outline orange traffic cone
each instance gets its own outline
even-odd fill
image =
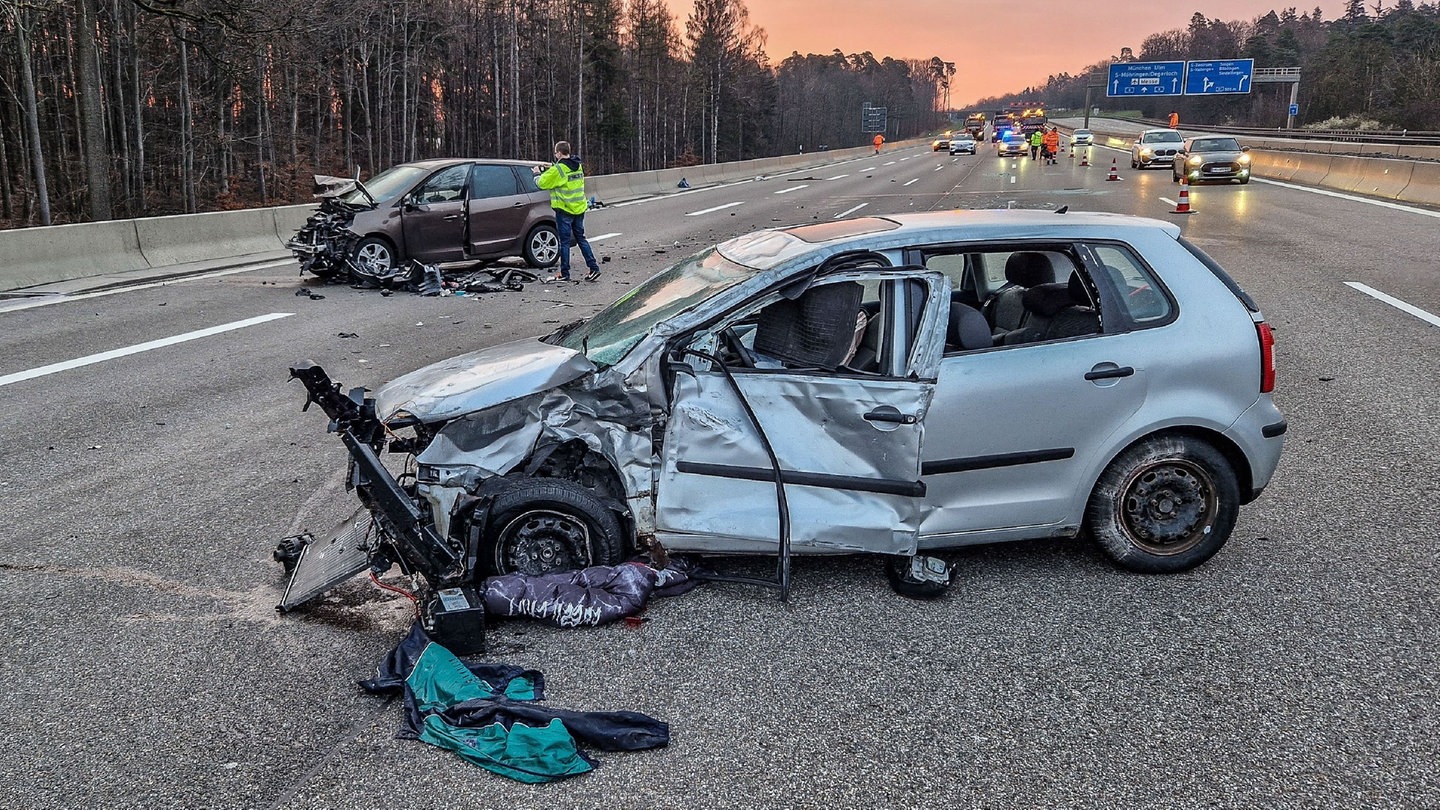
[[[1086,167],[1090,166],[1088,159],[1089,150],[1087,146],[1085,151],[1082,155],[1080,166],[1082,167]]]
[[[1188,177],[1182,176],[1181,187],[1176,208],[1172,213],[1177,214],[1188,214],[1193,213],[1189,203],[1188,182]]]
[[[1118,175],[1118,158],[1112,158],[1112,166],[1106,179],[1108,181],[1116,181],[1120,179]]]

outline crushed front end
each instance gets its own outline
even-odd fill
[[[292,580],[279,609],[287,611],[367,567],[379,574],[397,563],[406,574],[418,574],[435,590],[456,586],[470,578],[471,567],[464,558],[464,546],[459,540],[443,537],[436,531],[429,512],[417,502],[413,480],[407,487],[380,462],[381,452],[415,452],[415,444],[426,440],[421,431],[413,438],[399,438],[376,417],[373,400],[361,388],[347,396],[319,365],[302,363],[290,368],[291,378],[300,380],[307,390],[306,408],[317,403],[331,419],[329,431],[337,433],[349,452],[347,488],[354,491],[367,512],[349,520],[325,544],[309,543],[302,549],[282,546],[276,553],[277,560],[287,556],[293,563]],[[295,582],[303,579],[308,585],[296,589]],[[324,568],[322,574],[308,569]]]
[[[308,218],[306,222],[286,244],[298,260],[302,274],[308,272],[322,278],[343,277],[348,271],[359,235],[348,228],[357,212],[369,207],[345,202],[337,197],[327,197],[322,200],[319,210]]]

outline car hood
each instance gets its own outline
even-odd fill
[[[1243,152],[1236,150],[1218,150],[1214,151],[1194,152],[1188,153],[1187,157],[1198,157],[1202,158],[1204,162],[1233,162],[1239,159]]]
[[[536,337],[487,348],[450,358],[401,376],[380,389],[375,395],[377,416],[385,422],[403,411],[425,423],[442,422],[565,384],[594,371],[596,366],[582,353],[569,348],[547,344]]]

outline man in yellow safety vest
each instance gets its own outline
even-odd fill
[[[556,220],[560,252],[559,273],[544,281],[570,281],[570,249],[572,238],[578,245],[588,268],[587,281],[597,281],[600,275],[599,267],[584,231],[584,215],[588,205],[585,194],[583,165],[577,157],[572,156],[570,144],[561,140],[554,145],[555,162],[543,171],[534,166],[538,188],[549,190]]]

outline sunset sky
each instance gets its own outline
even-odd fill
[[[1190,3],[1123,1],[1118,2],[983,0],[746,0],[752,24],[767,32],[767,53],[775,65],[792,53],[871,52],[877,57],[928,59],[933,56],[956,63],[957,73],[951,91],[952,107],[962,107],[979,98],[1016,91],[1043,83],[1051,73],[1076,72],[1129,46],[1138,53],[1143,39],[1151,33],[1186,27],[1195,10],[1212,19],[1249,21],[1273,9],[1278,13],[1293,4],[1302,14],[1318,5],[1314,0],[1273,3],[1266,0],[1194,0]],[[684,24],[693,6],[691,0],[668,0],[683,36]],[[1317,3],[1327,20],[1338,17],[1344,4],[1338,0]]]

